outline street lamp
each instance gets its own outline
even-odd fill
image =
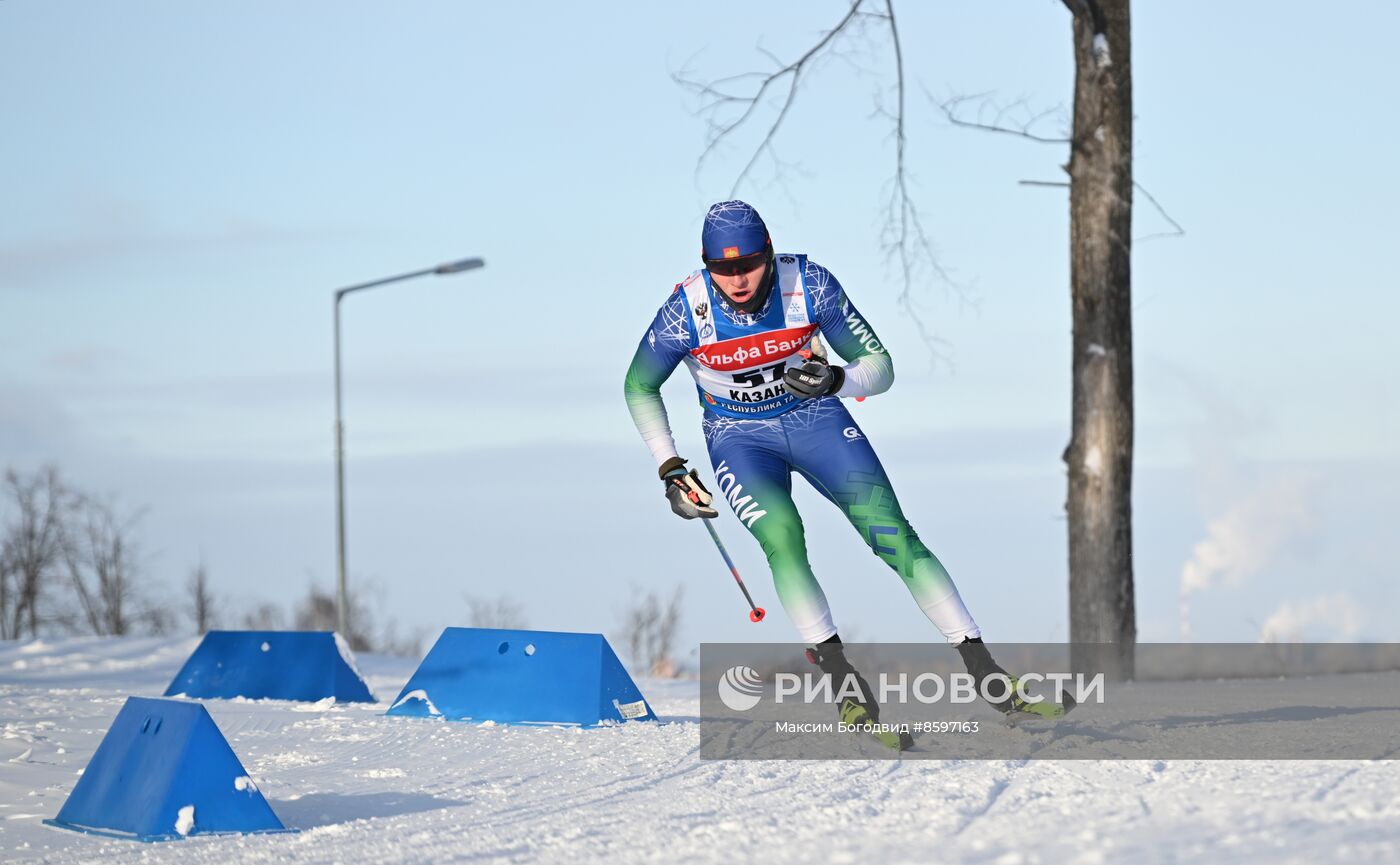
[[[340,305],[343,297],[349,293],[426,275],[447,275],[476,269],[485,266],[482,258],[468,258],[390,277],[337,289],[334,294],[334,360],[336,421],[335,426],[337,558],[337,631],[345,638],[349,640],[347,592],[344,491],[344,434],[342,416]]]

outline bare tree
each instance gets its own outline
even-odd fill
[[[202,559],[192,570],[187,581],[188,601],[188,612],[198,634],[202,635],[217,627],[216,614],[214,610],[215,600],[209,584],[208,569]]]
[[[293,610],[293,627],[298,630],[319,630],[332,631],[337,630],[338,619],[335,595],[312,584],[303,598]],[[372,617],[358,593],[352,591],[347,597],[347,627],[349,632],[341,635],[354,651],[372,651],[374,647]]]
[[[132,530],[142,514],[138,511],[121,518],[110,504],[86,497],[79,499],[71,514],[72,520],[62,546],[63,559],[79,608],[79,616],[92,634],[124,637],[138,629],[151,633],[166,633],[170,628],[173,618],[165,605],[143,592],[139,583],[140,573],[139,556]]]
[[[335,630],[337,622],[336,599],[331,593],[321,590],[313,584],[308,587],[307,593],[293,609],[293,627],[298,630]]]
[[[269,602],[258,602],[244,613],[242,620],[242,627],[249,630],[282,630],[285,626],[286,617],[281,607]]]
[[[634,669],[643,670],[652,676],[671,677],[676,675],[673,654],[681,617],[682,586],[677,586],[669,600],[663,603],[657,592],[649,591],[644,594],[634,591],[634,601],[622,614],[621,636]]]
[[[503,595],[493,599],[469,595],[466,598],[469,610],[468,619],[469,627],[481,628],[522,629],[527,627],[523,605],[510,597]]]
[[[41,610],[44,594],[59,577],[65,542],[65,524],[75,501],[55,466],[46,466],[28,477],[10,469],[5,473],[5,492],[14,509],[12,520],[6,527],[0,547],[0,638],[13,639],[20,637],[26,629],[31,637],[37,637],[43,618]]]
[[[0,637],[37,636],[44,627],[104,635],[126,635],[137,630],[156,634],[169,632],[174,622],[170,609],[140,586],[140,559],[132,531],[141,514],[137,512],[119,518],[112,506],[73,490],[61,477],[56,467],[47,466],[27,476],[10,469],[5,476],[5,490],[15,512],[0,544]]]
[[[0,639],[9,638],[10,605],[13,598],[17,597],[18,570],[15,563],[11,561],[10,552],[4,541],[0,539]]]
[[[376,637],[373,651],[393,656],[404,657],[422,657],[422,644],[427,634],[425,628],[410,628],[406,634],[400,634],[395,623],[391,620],[385,624]]]
[[[1075,643],[1108,643],[1115,647],[1091,659],[1076,657],[1120,678],[1132,677],[1136,633],[1131,550],[1131,485],[1133,446],[1133,399],[1130,264],[1133,191],[1131,66],[1129,0],[1061,0],[1071,13],[1076,77],[1073,128],[1064,143],[1069,146],[1073,397],[1070,442],[1063,455],[1068,468],[1070,636]],[[946,281],[909,192],[906,156],[906,81],[894,0],[853,0],[840,21],[796,60],[786,63],[768,53],[776,68],[704,82],[679,74],[676,80],[696,93],[710,132],[701,164],[724,142],[761,113],[766,101],[779,94],[771,121],[736,180],[735,189],[747,179],[760,156],[768,155],[780,171],[774,144],[796,98],[804,76],[821,57],[835,51],[842,35],[860,35],[872,23],[886,32],[893,55],[895,109],[876,112],[890,124],[894,146],[893,176],[884,232],[887,253],[898,261],[905,281],[900,298],[917,324],[919,318],[909,302],[916,261],[923,260]],[[1019,130],[1005,126],[996,118],[992,122],[964,121],[960,124],[1046,141],[1025,125]],[[957,121],[946,102],[941,108]]]
[[[1070,634],[1073,642],[1116,644],[1118,652],[1078,662],[1105,667],[1119,678],[1132,677],[1136,634],[1132,552],[1131,490],[1134,442],[1131,274],[1133,176],[1132,165],[1132,107],[1129,0],[1064,0],[1073,14],[1076,75],[1073,137],[1070,162],[1071,288],[1073,312],[1073,402],[1071,439],[1065,453],[1068,475]]]
[[[370,610],[383,607],[381,591],[373,582],[358,581],[361,590],[351,592],[348,596],[347,618],[349,634],[341,634],[355,652],[376,652],[407,657],[420,655],[425,633],[421,628],[410,628],[402,635],[392,618],[378,624]],[[337,630],[336,600],[333,593],[321,589],[313,583],[303,598],[292,610],[293,627],[298,630]],[[366,600],[366,594],[373,595],[373,604]]]

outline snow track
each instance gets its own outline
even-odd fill
[[[72,640],[0,646],[0,856],[5,862],[102,863],[351,862],[765,863],[840,862],[980,863],[1221,862],[1291,863],[1400,861],[1400,768],[1396,762],[978,761],[705,762],[698,759],[698,696],[694,682],[642,682],[643,691],[665,722],[591,730],[471,725],[382,716],[387,704],[307,705],[281,702],[205,701],[253,779],[294,835],[202,838],[152,845],[98,838],[45,827],[39,821],[55,814],[127,695],[158,695],[194,646],[194,640]],[[386,700],[408,679],[413,662],[370,656],[359,659],[374,692]]]

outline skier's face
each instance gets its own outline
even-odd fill
[[[712,281],[732,303],[741,304],[749,300],[759,289],[766,274],[767,261],[765,256],[759,258],[752,266],[746,269],[720,267],[717,263],[710,266]]]

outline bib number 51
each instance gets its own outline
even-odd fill
[[[755,387],[760,387],[766,383],[775,383],[782,380],[786,366],[786,361],[763,367],[759,370],[743,373],[737,373],[733,375],[734,381],[739,384]],[[765,380],[763,375],[765,371],[770,372],[770,376]]]

